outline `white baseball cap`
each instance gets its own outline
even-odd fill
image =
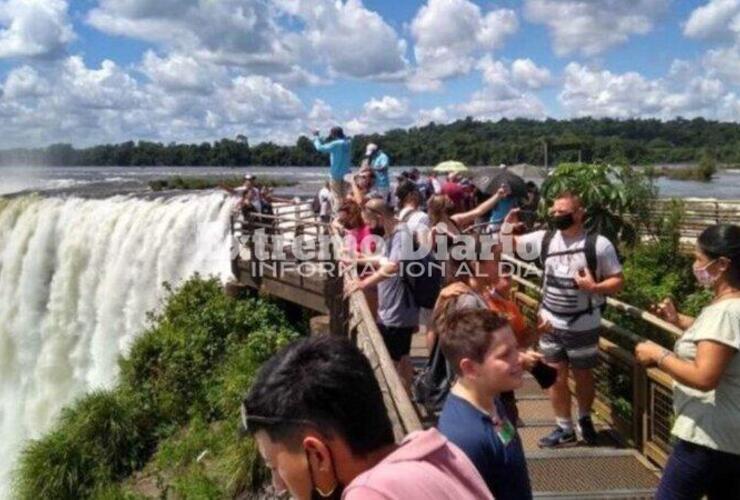
[[[370,155],[375,152],[378,148],[377,144],[371,143],[366,146],[366,155]]]
[[[244,177],[245,180],[254,180],[254,175],[250,174],[246,174]]]

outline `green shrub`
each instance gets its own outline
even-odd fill
[[[176,291],[167,286],[167,296],[160,313],[150,315],[150,326],[133,344],[128,356],[120,360],[121,376],[117,390],[92,393],[65,409],[51,432],[28,445],[22,453],[14,484],[16,496],[22,499],[51,498],[59,499],[96,498],[111,500],[136,498],[136,492],[115,484],[145,465],[156,451],[155,459],[151,462],[160,483],[184,498],[224,498],[224,490],[236,494],[247,488],[257,488],[266,477],[252,439],[237,439],[238,406],[258,367],[278,348],[297,336],[278,307],[270,303],[254,299],[238,300],[225,296],[217,279],[203,279],[196,275]],[[196,463],[197,456],[207,448],[210,454],[204,465]],[[161,479],[156,470],[168,470]]]
[[[647,309],[652,305],[668,297],[674,301],[681,312],[695,316],[711,299],[711,294],[699,287],[691,271],[693,258],[680,247],[680,229],[683,217],[683,204],[679,201],[673,201],[664,217],[655,221],[651,229],[654,236],[651,240],[643,242],[625,252],[624,266],[625,288],[618,296],[619,299],[642,309]],[[611,309],[607,313],[608,318],[643,337],[651,339],[671,348],[675,339],[673,335],[645,322]],[[632,348],[631,344],[624,347]]]
[[[549,208],[558,194],[568,191],[578,194],[582,199],[586,212],[585,228],[603,234],[616,244],[621,243],[631,246],[637,243],[638,229],[637,225],[648,219],[651,204],[657,195],[657,191],[649,177],[627,166],[619,168],[601,164],[560,164],[545,181],[542,188],[542,196],[545,201],[543,209]]]
[[[107,483],[121,479],[143,464],[149,452],[147,439],[139,433],[135,414],[138,410],[125,401],[117,393],[101,391],[90,394],[79,400],[70,408],[64,410],[54,430],[44,438],[32,442],[23,452],[20,459],[20,471],[16,485],[16,494],[20,499],[45,498],[77,498],[90,495],[99,483]]]
[[[243,185],[244,179],[240,177],[220,177],[216,176],[198,177],[189,177],[175,176],[170,178],[153,180],[149,182],[149,186],[152,191],[177,190],[200,190],[213,189],[223,185],[233,188]],[[256,185],[264,187],[286,187],[295,186],[298,182],[266,177],[260,177],[255,180]]]
[[[675,180],[691,180],[705,182],[710,182],[717,171],[717,162],[713,155],[705,152],[698,164],[686,167],[672,168],[667,168],[662,172],[669,178]]]

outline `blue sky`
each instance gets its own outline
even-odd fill
[[[522,117],[538,119],[589,116],[613,118],[699,116],[733,122],[740,118],[740,0],[423,0],[0,0],[0,147],[45,145],[57,141],[80,145],[142,139],[170,142],[212,140],[244,133],[253,141],[294,142],[301,133],[338,123],[354,134],[454,120],[467,116],[483,120]]]

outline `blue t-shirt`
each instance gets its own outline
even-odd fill
[[[372,161],[372,167],[376,177],[375,184],[376,188],[385,189],[390,187],[389,172],[388,173],[389,161],[389,157],[381,150]]]
[[[351,143],[350,139],[337,139],[323,144],[317,136],[314,140],[314,145],[317,151],[330,154],[330,176],[333,181],[342,182],[345,175],[350,171],[351,153]]]
[[[441,413],[438,424],[438,430],[457,446],[463,450],[476,467],[494,496],[498,500],[532,500],[532,491],[522,444],[518,432],[506,446],[497,433],[491,418],[465,400],[451,393],[447,398]],[[499,415],[505,415],[505,409],[497,399],[495,402]]]
[[[508,196],[508,197],[498,201],[491,212],[489,222],[497,225],[501,225],[507,214],[514,208],[518,207],[518,198],[512,196]]]

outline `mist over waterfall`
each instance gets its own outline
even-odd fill
[[[230,268],[228,222],[231,205],[221,194],[214,194],[148,199],[124,196],[103,199],[23,197],[0,200],[0,498],[8,498],[11,472],[24,441],[39,436],[50,427],[61,408],[91,389],[112,387],[117,377],[117,359],[146,326],[146,312],[155,309],[164,295],[163,281],[176,284],[196,272],[227,277]]]

